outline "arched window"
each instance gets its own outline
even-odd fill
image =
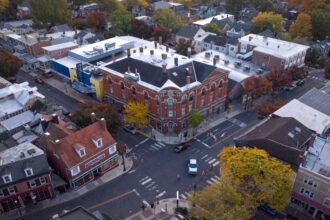
[[[207,89],[203,88],[202,91],[201,95],[204,96],[205,96],[206,90]]]
[[[112,81],[110,77],[108,77],[108,84],[110,84],[111,86],[112,82]]]
[[[136,95],[136,91],[135,87],[132,87],[132,94],[135,95]]]
[[[121,85],[121,89],[124,90],[125,86],[124,88],[124,83],[122,82],[119,84]]]
[[[182,105],[185,105],[186,103],[186,98],[187,100],[186,96],[183,96],[182,99]]]
[[[212,84],[211,88],[211,92],[214,92],[215,88],[215,84]]]
[[[223,85],[223,81],[221,80],[219,84],[219,88],[221,89]]]
[[[172,99],[168,99],[168,106],[171,107],[173,106],[173,100]]]
[[[193,101],[194,97],[194,93],[191,93],[189,97],[189,101]]]
[[[148,94],[145,90],[144,92],[144,99],[147,100],[148,100]]]

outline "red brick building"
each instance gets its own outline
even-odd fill
[[[54,197],[54,193],[51,181],[51,169],[47,161],[46,154],[41,149],[30,143],[26,142],[1,152],[0,153],[0,213],[6,212],[11,210],[38,202],[47,199]]]
[[[92,116],[92,124],[77,131],[69,129],[70,125],[58,119],[58,117],[54,115],[52,120],[47,127],[45,135],[41,138],[40,145],[44,148],[48,158],[49,163],[62,178],[67,181],[71,188],[75,188],[79,187],[97,178],[118,165],[118,154],[116,144],[116,142],[106,128],[106,123],[104,119],[97,120],[94,113]]]
[[[57,59],[67,56],[67,51],[75,49],[79,47],[79,45],[74,42],[65,42],[67,43],[63,43],[49,46],[43,47],[42,46],[43,52],[44,54],[49,56],[50,58]]]
[[[24,36],[23,36],[18,39],[16,39],[17,43],[25,48],[25,52],[35,57],[36,57],[40,56],[44,54],[44,49],[43,51],[42,47],[50,46],[51,44],[51,40],[53,39],[46,37],[33,37],[26,35]]]
[[[152,127],[163,133],[179,133],[186,130],[189,125],[189,112],[194,109],[203,114],[204,118],[211,117],[223,111],[227,92],[228,75],[227,71],[215,67],[175,53],[164,46],[158,46],[156,41],[154,46],[145,46],[133,51],[132,55],[128,49],[128,56],[114,61],[99,68],[103,69],[103,77],[104,93],[107,100],[111,103],[115,103],[123,108],[130,101],[134,101],[144,103],[149,109],[149,120]]]

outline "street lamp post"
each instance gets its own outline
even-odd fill
[[[126,171],[125,163],[124,154],[125,150],[126,152],[126,147],[124,146],[122,154],[123,166],[123,171]]]
[[[179,207],[179,191],[177,191],[176,194],[177,206],[177,210]]]

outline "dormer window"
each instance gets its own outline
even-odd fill
[[[83,148],[79,150],[79,154],[81,158],[82,157],[86,155],[85,149]]]
[[[27,177],[32,176],[33,175],[33,171],[32,168],[26,168],[24,171]]]
[[[97,140],[97,147],[102,147],[103,143],[102,142],[102,138],[101,138]]]
[[[92,138],[92,140],[96,147],[99,148],[103,146],[102,138],[98,137],[95,135],[93,135]]]
[[[77,143],[77,145],[76,143],[73,147],[74,149],[80,157],[82,157],[86,155],[85,149],[82,145]]]
[[[4,183],[7,183],[12,182],[11,174],[7,174],[2,176]]]

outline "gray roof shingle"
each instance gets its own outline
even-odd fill
[[[201,28],[191,25],[187,25],[189,26],[185,26],[181,28],[177,34],[179,36],[181,36],[187,38],[193,38],[199,30]]]
[[[307,105],[329,116],[330,116],[330,106],[329,108],[330,100],[330,95],[328,94],[324,91],[313,88],[305,94],[298,99],[298,100]]]

